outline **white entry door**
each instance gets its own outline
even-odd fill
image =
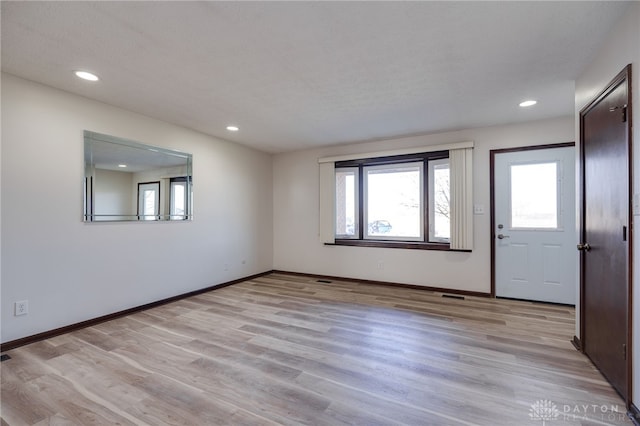
[[[575,161],[574,146],[494,153],[494,240],[495,266],[494,273],[496,296],[501,297],[550,302],[575,305],[576,292],[575,185]]]
[[[138,216],[139,220],[159,220],[160,202],[160,182],[138,183]]]

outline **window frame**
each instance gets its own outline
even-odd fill
[[[431,241],[429,237],[429,227],[431,222],[430,213],[430,180],[428,176],[429,163],[436,160],[449,159],[449,150],[420,153],[340,161],[335,163],[335,173],[341,169],[358,168],[358,182],[356,191],[358,192],[358,220],[355,226],[358,228],[357,237],[345,237],[336,233],[334,245],[414,249],[437,250],[451,250],[449,241]],[[421,190],[423,208],[421,213],[422,221],[422,239],[414,240],[402,238],[366,238],[364,227],[365,219],[365,204],[364,171],[365,167],[409,163],[422,162],[422,175]]]
[[[411,242],[425,242],[424,235],[425,230],[424,226],[425,220],[424,214],[420,214],[419,221],[419,236],[415,237],[405,237],[389,235],[390,236],[378,236],[369,234],[369,225],[370,219],[374,219],[381,220],[375,216],[369,217],[369,176],[368,171],[387,170],[404,166],[411,167],[417,167],[419,171],[421,179],[419,183],[419,205],[421,213],[425,208],[425,193],[424,188],[425,180],[424,171],[425,164],[424,160],[406,162],[369,165],[363,165],[363,196],[362,200],[363,220],[360,225],[363,230],[363,235],[362,239],[379,241],[381,240]]]

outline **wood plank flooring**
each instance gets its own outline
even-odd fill
[[[278,424],[359,425],[629,425],[624,404],[591,363],[569,343],[575,329],[573,308],[524,302],[468,297],[462,300],[441,297],[441,293],[340,281],[319,284],[314,277],[272,274],[9,351],[11,359],[1,363],[1,425],[274,425]]]

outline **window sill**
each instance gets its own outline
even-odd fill
[[[419,242],[397,241],[366,240],[346,239],[336,239],[334,243],[325,243],[325,245],[346,246],[373,247],[407,249],[430,250],[464,252],[471,252],[471,250],[459,250],[451,249],[448,243]]]

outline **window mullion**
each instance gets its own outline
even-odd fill
[[[428,243],[430,232],[430,208],[431,208],[429,195],[430,183],[429,176],[428,159],[425,159],[423,163],[423,210],[422,212],[424,220],[423,233],[423,241]]]
[[[364,181],[364,177],[363,166],[359,164],[358,169],[358,203],[359,207],[358,216],[358,238],[363,241],[364,235]]]

